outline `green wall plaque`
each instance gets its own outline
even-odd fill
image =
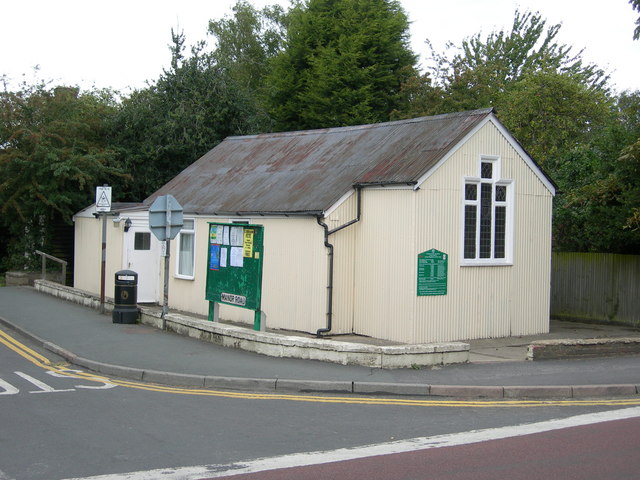
[[[417,296],[426,296],[447,295],[448,265],[448,254],[432,249],[418,254],[417,265]]]
[[[207,257],[206,300],[214,302],[238,306],[259,312],[261,307],[261,294],[263,247],[263,225],[209,223],[209,240],[207,244]]]

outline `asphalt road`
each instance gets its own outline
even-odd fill
[[[184,479],[207,478],[214,472],[224,473],[227,465],[309,452],[320,452],[421,438],[524,424],[624,408],[633,405],[620,399],[586,402],[472,402],[443,399],[436,401],[403,397],[268,395],[263,393],[193,390],[102,378],[61,365],[48,353],[41,352],[13,333],[3,333],[0,340],[0,480],[50,480],[110,475],[105,478],[157,478]],[[139,472],[126,477],[126,472]]]
[[[219,479],[266,480],[321,480],[328,479],[373,480],[414,480],[427,478],[431,480],[490,480],[501,479],[546,480],[553,479],[576,480],[617,480],[637,478],[640,461],[640,418],[606,422],[504,439],[443,448],[433,448],[389,455],[381,455],[340,462],[324,463],[311,466],[269,470],[250,474],[214,477]]]

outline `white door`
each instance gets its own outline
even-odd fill
[[[160,264],[161,244],[157,239],[150,231],[147,226],[138,226],[134,224],[125,234],[126,252],[125,265],[127,269],[132,270],[138,274],[138,290],[137,301],[140,303],[159,303]]]

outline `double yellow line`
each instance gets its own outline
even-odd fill
[[[77,370],[69,369],[69,363],[54,364],[47,358],[0,330],[0,342],[13,351],[39,367],[69,377],[141,390],[174,394],[255,400],[278,400],[315,403],[404,406],[423,407],[491,408],[514,408],[560,406],[635,406],[640,405],[640,399],[632,398],[623,399],[561,400],[445,400],[429,400],[405,398],[382,398],[376,397],[303,395],[267,393],[249,393],[175,387],[146,383],[112,379]]]
[[[29,361],[40,367],[48,368],[52,365],[50,360],[36,352],[1,330],[0,331],[0,342]]]

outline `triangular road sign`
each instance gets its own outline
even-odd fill
[[[109,199],[108,199],[105,191],[103,190],[101,193],[99,200],[98,198],[97,206],[100,207],[110,207],[110,203]]]
[[[96,188],[96,210],[99,212],[109,212],[111,209],[111,186],[100,186]]]

